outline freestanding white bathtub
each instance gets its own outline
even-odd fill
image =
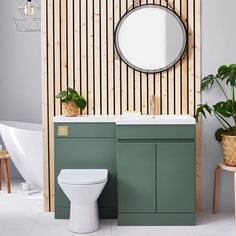
[[[42,125],[40,124],[27,123],[8,121],[0,121],[0,134],[3,140],[5,146],[11,156],[11,158],[16,167],[26,182],[30,182],[33,188],[42,189],[43,187],[43,150],[42,129]]]

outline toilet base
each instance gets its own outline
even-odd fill
[[[97,231],[99,227],[99,221],[98,208],[97,201],[87,205],[83,205],[75,204],[71,203],[70,210],[69,230],[76,233],[91,233]]]

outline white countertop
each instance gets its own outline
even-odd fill
[[[186,115],[142,115],[138,116],[130,115],[84,115],[75,117],[56,116],[52,119],[54,123],[115,123],[118,125],[193,125],[197,122],[195,120],[192,116]]]
[[[116,122],[116,120],[120,118],[120,116],[110,115],[82,115],[80,116],[72,117],[60,116],[56,116],[53,118],[53,122],[56,123],[112,123]]]

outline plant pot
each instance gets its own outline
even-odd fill
[[[231,166],[236,166],[236,136],[224,135],[222,135],[222,146],[224,154],[224,161],[226,165]]]
[[[64,102],[63,104],[64,110],[63,114],[68,117],[74,117],[78,115],[79,113],[79,107],[73,102]]]

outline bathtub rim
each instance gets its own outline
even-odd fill
[[[23,122],[19,121],[2,120],[0,120],[0,127],[1,125],[3,126],[7,126],[5,127],[11,128],[22,131],[33,132],[42,132],[43,130],[42,123]],[[18,126],[19,125],[21,126]]]

